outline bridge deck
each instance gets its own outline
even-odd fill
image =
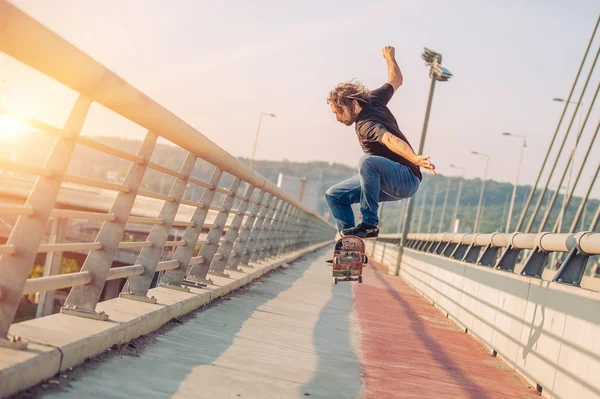
[[[500,360],[491,356],[478,340],[466,334],[434,307],[398,278],[390,276],[380,265],[371,265],[366,269],[363,284],[349,283],[331,284],[331,269],[324,263],[330,250],[323,249],[296,262],[289,268],[265,276],[243,293],[218,302],[187,317],[183,323],[155,335],[138,355],[113,354],[104,361],[83,367],[69,389],[49,389],[43,397],[77,398],[88,397],[133,398],[197,398],[201,397],[246,398],[330,397],[335,398],[468,398],[475,399],[540,397],[527,383]]]

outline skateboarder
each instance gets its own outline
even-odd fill
[[[380,88],[370,91],[359,82],[355,81],[340,84],[331,91],[327,101],[338,121],[348,126],[354,124],[357,137],[365,155],[359,159],[358,174],[329,188],[326,193],[326,198],[342,236],[354,235],[364,239],[374,239],[379,235],[378,202],[394,201],[410,197],[415,194],[422,179],[420,166],[435,175],[435,167],[428,156],[416,154],[405,136],[400,130],[396,120],[387,106],[394,93],[403,84],[403,77],[395,59],[395,48],[388,46],[382,49],[383,56],[387,62],[388,70],[388,81]],[[353,211],[350,206],[354,203],[359,203],[363,221],[356,227]]]

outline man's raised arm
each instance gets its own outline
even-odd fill
[[[427,170],[435,176],[436,175],[435,166],[431,162],[429,156],[417,155],[411,147],[407,143],[388,132],[387,132],[382,136],[381,142],[392,151],[415,165],[423,168]]]
[[[386,59],[388,67],[388,83],[393,87],[395,92],[402,84],[403,82],[403,77],[399,67],[395,59],[395,51],[394,47],[390,46],[385,46],[382,50],[383,57]]]

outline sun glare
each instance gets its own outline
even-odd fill
[[[20,133],[23,129],[23,125],[16,119],[9,116],[4,115],[0,115],[0,140],[5,139],[16,138]]]

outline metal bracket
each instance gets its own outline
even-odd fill
[[[580,286],[590,255],[587,254],[580,251],[576,248],[572,248],[556,274],[552,280],[552,281],[576,286]]]
[[[442,255],[446,257],[450,257],[450,255],[454,253],[455,249],[456,248],[458,244],[456,243],[452,243],[450,242],[444,249],[441,254]]]
[[[16,350],[24,350],[28,347],[28,342],[24,340],[19,336],[10,336],[9,334],[8,338],[0,338],[0,348],[4,348]]]
[[[497,264],[496,263],[495,269],[513,272],[515,268],[518,257],[521,250],[516,248],[511,245],[509,245],[501,256]]]
[[[61,308],[60,311],[61,314],[64,314],[92,319],[102,321],[108,321],[109,317],[104,311],[96,312],[92,310],[82,309],[78,309],[76,305],[72,307],[66,306]]]
[[[468,248],[469,248],[469,245],[460,243],[455,247],[453,251],[450,255],[450,258],[455,259],[461,260],[464,258]]]
[[[439,255],[441,255],[445,252],[444,251],[450,243],[451,242],[446,242],[440,241],[440,243],[436,248],[434,252]]]
[[[129,299],[141,302],[156,304],[157,300],[154,296],[150,297],[150,298],[144,295],[140,295],[132,293],[128,293],[122,292],[119,296],[120,298]]]
[[[426,252],[431,253],[435,253],[435,250],[441,243],[442,242],[432,241],[428,247]]]
[[[476,263],[479,256],[480,250],[482,248],[474,244],[471,244],[466,252],[466,253],[462,261],[475,264]]]
[[[477,265],[493,267],[494,266],[499,247],[495,247],[491,245],[493,244],[488,244],[479,258],[477,262]]]
[[[548,252],[542,251],[537,245],[527,260],[523,269],[520,274],[526,276],[540,278],[542,277],[543,270],[547,262],[548,258]]]

